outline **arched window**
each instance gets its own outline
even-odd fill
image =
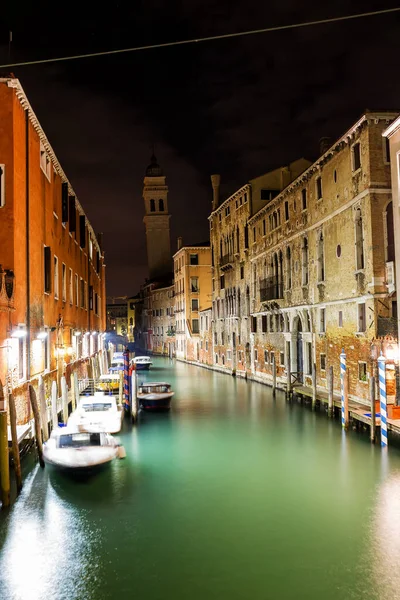
[[[290,290],[292,286],[292,266],[291,251],[290,247],[287,247],[286,254],[286,286],[288,290]]]
[[[303,286],[308,285],[309,281],[308,260],[308,242],[307,238],[303,238],[302,249],[302,284]]]
[[[237,225],[236,232],[236,252],[239,253],[240,251],[240,239],[239,232],[239,228]]]
[[[155,212],[155,201],[154,199],[150,199],[150,210],[151,212]]]
[[[159,211],[162,212],[164,211],[164,201],[163,199],[159,199]]]
[[[318,263],[318,277],[317,282],[321,282],[325,281],[324,260],[324,241],[323,234],[321,231],[318,237],[317,251]]]
[[[364,269],[364,241],[363,224],[361,210],[359,207],[356,212],[355,227],[355,233],[356,255],[356,270]]]
[[[249,286],[247,286],[246,289],[246,312],[248,316],[250,313],[250,293]]]
[[[387,205],[386,212],[386,261],[390,262],[395,260],[394,235],[393,212],[393,205],[392,201]]]

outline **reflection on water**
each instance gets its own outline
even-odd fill
[[[261,598],[322,600],[351,599],[383,600],[399,597],[398,559],[400,548],[400,452],[384,453],[368,444],[368,439],[352,432],[343,433],[340,424],[295,403],[288,403],[280,392],[273,399],[270,388],[168,360],[155,359],[155,369],[139,373],[139,381],[165,380],[171,383],[175,392],[170,413],[155,414],[141,413],[138,426],[132,427],[128,420],[120,437],[128,456],[85,482],[76,482],[48,469],[33,468],[26,480],[22,494],[9,513],[0,515],[0,598],[15,600],[53,599],[58,600],[165,599],[184,600]]]

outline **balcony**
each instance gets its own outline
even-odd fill
[[[227,271],[233,268],[234,264],[234,256],[231,252],[230,254],[223,255],[220,259],[220,267],[222,271]]]
[[[284,297],[283,292],[283,284],[275,277],[269,277],[271,278],[262,279],[260,282],[260,301],[262,302],[285,298]]]

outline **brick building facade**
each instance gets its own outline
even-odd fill
[[[30,408],[27,398],[27,382],[37,385],[38,376],[43,375],[48,396],[52,381],[65,374],[69,383],[70,372],[77,371],[80,376],[86,375],[89,362],[103,352],[103,339],[101,335],[105,328],[105,270],[103,250],[80,203],[34,113],[19,81],[13,78],[2,78],[0,82],[0,209],[1,213],[0,242],[1,267],[0,326],[0,377],[13,391],[17,401],[18,421],[24,423],[30,418]]]

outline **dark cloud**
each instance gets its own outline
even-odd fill
[[[400,83],[395,75],[400,17],[395,14],[345,22],[150,51],[43,66],[15,69],[47,134],[97,231],[104,231],[107,254],[109,293],[134,293],[142,279],[146,262],[141,190],[144,170],[149,160],[151,143],[156,143],[156,152],[168,178],[173,245],[178,234],[187,242],[203,239],[208,235],[207,217],[211,201],[209,174],[220,171],[226,195],[256,175],[302,156],[315,158],[320,136],[338,137],[366,107],[395,109],[400,106]],[[118,2],[101,11],[98,3],[29,3],[9,7],[8,21],[14,33],[13,58],[30,59],[185,39],[382,9],[380,1],[337,1],[329,6],[288,0],[264,2],[237,0],[210,0]],[[31,22],[40,23],[40,36]],[[397,5],[393,0],[385,3],[385,8]]]

